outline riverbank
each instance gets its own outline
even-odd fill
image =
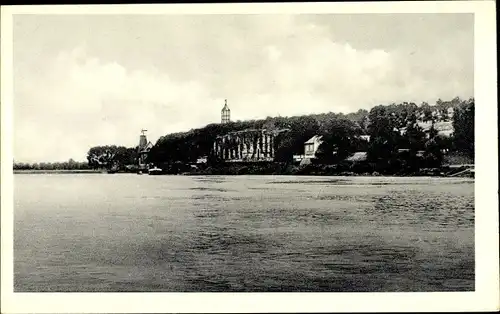
[[[189,176],[208,175],[268,175],[321,176],[394,176],[415,177],[424,176],[447,177],[451,176],[464,177],[474,177],[474,171],[466,171],[474,165],[449,165],[438,168],[422,168],[417,170],[405,169],[397,171],[392,171],[388,169],[377,171],[370,167],[364,166],[328,165],[314,165],[312,164],[304,166],[282,163],[265,163],[259,164],[255,163],[253,164],[222,164],[209,166],[205,165],[192,166],[184,165],[165,165],[160,173],[154,174],[167,175],[185,175]],[[14,174],[93,174],[108,173],[104,170],[93,170],[89,169],[71,170],[14,170]],[[117,173],[132,173],[129,171],[118,171]]]
[[[466,169],[473,169],[473,165],[448,165],[437,168],[403,169],[396,170],[389,168],[382,169],[367,165],[348,165],[344,164],[332,165],[312,164],[301,166],[293,164],[281,163],[266,163],[239,164],[233,163],[234,164],[201,165],[189,167],[165,166],[162,174],[179,175],[291,175],[298,176],[302,175],[309,176],[406,176],[433,176],[444,177],[453,176],[474,177],[474,172]]]

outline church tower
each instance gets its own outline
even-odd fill
[[[142,151],[147,145],[147,138],[145,132],[148,130],[142,129],[141,131],[140,140],[139,138],[139,143],[138,147],[139,151]]]
[[[221,111],[221,123],[229,123],[230,121],[230,110],[227,104],[227,98],[225,101],[225,104],[222,110]]]
[[[138,151],[138,158],[139,170],[143,170],[147,169],[147,161],[149,152],[152,147],[152,143],[147,141],[147,138],[145,132],[148,130],[143,129],[142,128],[141,133],[139,140]]]

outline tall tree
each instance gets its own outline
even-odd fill
[[[317,157],[322,163],[333,163],[342,161],[350,155],[355,152],[361,133],[361,128],[353,121],[346,119],[333,119],[326,123],[321,127],[322,143],[318,148]]]
[[[384,106],[380,105],[373,108],[370,112],[369,117],[370,123],[369,127],[370,143],[368,151],[368,158],[373,161],[379,163],[383,163],[393,158],[397,150],[397,146],[400,136],[395,119],[395,113]]]
[[[96,169],[100,168],[109,169],[118,165],[123,161],[122,156],[124,156],[128,148],[122,146],[110,145],[105,146],[97,146],[90,148],[87,154],[88,165],[92,168]]]
[[[463,103],[455,109],[452,124],[453,122],[454,133],[453,138],[455,149],[462,152],[466,154],[470,157],[474,158],[474,143],[475,139],[474,124],[475,106],[475,102],[473,98]]]

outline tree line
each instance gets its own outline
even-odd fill
[[[109,145],[102,146],[96,146],[89,149],[86,162],[77,162],[72,159],[66,162],[54,162],[26,163],[14,162],[13,170],[111,170],[113,169],[118,171],[127,169],[134,170],[133,167],[137,162],[137,148],[128,148],[123,146]]]
[[[50,162],[30,163],[14,162],[13,169],[16,170],[87,170],[91,169],[88,162],[79,162],[72,160],[74,159],[70,159],[66,162]]]
[[[414,169],[422,167],[438,167],[442,164],[445,151],[461,154],[473,160],[474,156],[474,98],[464,100],[457,97],[448,101],[438,100],[434,106],[424,102],[419,105],[409,102],[375,106],[369,111],[363,109],[347,114],[329,112],[329,113],[287,117],[269,117],[260,120],[236,121],[224,124],[209,124],[204,127],[166,135],[159,138],[149,153],[148,162],[159,166],[194,163],[200,157],[207,156],[209,165],[219,163],[212,154],[213,144],[217,136],[247,129],[287,129],[275,139],[275,162],[291,163],[294,155],[303,155],[305,142],[315,135],[322,135],[322,142],[316,155],[316,162],[323,164],[332,164],[341,163],[354,152],[361,151],[366,152],[371,167],[380,171],[391,169]],[[15,169],[130,169],[137,164],[138,148],[112,145],[91,147],[87,154],[87,164],[71,162],[64,163],[16,164]],[[444,122],[451,124],[455,132],[450,136],[443,136],[438,133],[437,125]],[[423,123],[431,126],[426,130],[422,127]],[[366,141],[362,135],[369,135],[370,140]],[[449,114],[452,107],[453,114]]]

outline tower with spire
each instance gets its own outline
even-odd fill
[[[227,104],[227,99],[225,99],[225,104],[221,111],[221,123],[229,123],[230,121],[230,110]]]
[[[149,153],[152,147],[152,143],[147,140],[146,134],[147,130],[143,129],[142,128],[141,133],[139,140],[138,151],[138,158],[139,170],[143,170],[147,169],[147,161]]]
[[[139,145],[138,147],[139,151],[143,150],[147,145],[147,138],[145,133],[148,131],[146,129],[142,129],[139,141]]]

